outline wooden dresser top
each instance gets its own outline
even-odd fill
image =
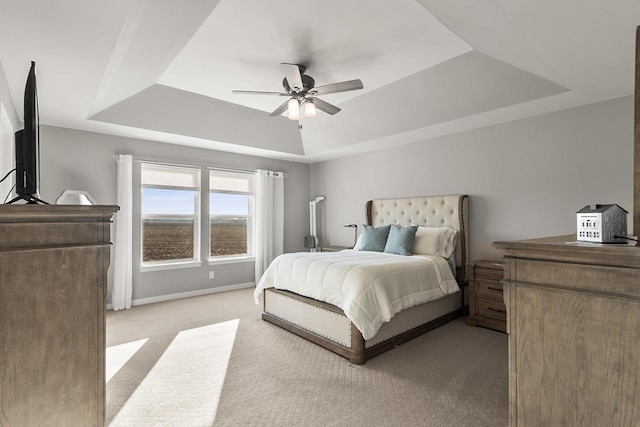
[[[0,223],[5,222],[40,222],[63,221],[84,221],[88,220],[97,221],[109,221],[113,214],[119,210],[119,206],[113,205],[44,205],[22,204],[14,204],[10,205],[0,205]]]
[[[636,268],[640,269],[640,246],[625,244],[605,244],[577,242],[575,234],[517,241],[494,242],[493,246],[506,258],[516,258],[537,260],[554,261],[593,265]]]

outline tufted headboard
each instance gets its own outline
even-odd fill
[[[367,225],[377,226],[389,224],[397,224],[403,226],[414,224],[423,226],[438,227],[450,227],[459,231],[454,254],[457,270],[456,279],[461,283],[465,282],[465,265],[467,261],[469,252],[468,245],[468,195],[448,195],[446,196],[433,196],[409,198],[371,200],[366,203]]]

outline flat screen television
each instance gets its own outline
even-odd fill
[[[16,132],[15,137],[16,177],[16,191],[17,197],[7,203],[9,204],[22,200],[30,204],[35,204],[37,203],[48,204],[39,198],[39,115],[36,78],[36,64],[32,61],[25,88],[24,99],[24,129]]]

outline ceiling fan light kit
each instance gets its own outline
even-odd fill
[[[309,99],[305,104],[305,117],[315,117],[316,115],[316,108],[314,103],[312,99]]]
[[[288,118],[291,120],[298,120],[299,118],[299,108],[300,110],[299,104],[297,99],[293,98],[290,98],[288,102]]]
[[[282,63],[287,69],[286,75],[282,82],[283,87],[285,92],[253,91],[235,90],[231,93],[238,94],[269,95],[286,96],[291,98],[283,103],[270,114],[272,116],[279,116],[288,110],[288,118],[292,120],[300,120],[300,108],[304,105],[304,113],[305,117],[316,117],[316,108],[331,115],[338,113],[341,109],[316,97],[316,95],[324,95],[355,90],[363,89],[363,83],[358,79],[336,83],[315,87],[315,81],[312,77],[305,74],[306,66],[300,64]]]

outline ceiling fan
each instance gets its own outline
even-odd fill
[[[233,90],[232,93],[237,94],[272,95],[289,97],[290,99],[284,102],[269,115],[274,116],[278,116],[288,110],[288,117],[292,120],[298,120],[300,116],[300,111],[303,106],[306,117],[314,117],[316,114],[316,108],[331,115],[338,113],[341,109],[316,97],[318,95],[324,95],[354,90],[363,89],[363,85],[360,79],[352,80],[315,87],[315,79],[310,76],[305,74],[306,66],[300,64],[282,63],[287,69],[286,75],[282,82],[284,92],[259,91]]]

